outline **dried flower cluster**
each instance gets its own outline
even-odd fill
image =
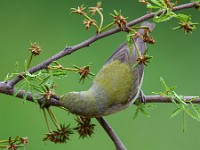
[[[98,27],[96,23],[97,21],[89,17],[89,16],[85,11],[86,7],[83,6],[85,5],[81,5],[80,8],[78,5],[78,8],[71,8],[72,11],[70,12],[73,13],[79,14],[85,17],[84,21],[83,19],[83,23],[85,26],[87,31],[90,28],[88,27],[94,26],[96,29],[97,34],[99,32],[99,28],[101,28],[101,26],[103,22],[103,18],[102,18],[103,16],[101,12],[102,10],[101,6],[101,2],[97,2],[96,6],[92,7],[89,7],[88,9],[90,14],[95,15],[97,11],[100,14],[101,18],[101,23],[100,27]]]
[[[114,24],[118,25],[118,26],[122,31],[126,31],[125,26],[126,28],[127,20],[126,22],[127,17],[123,17],[125,16],[121,15],[121,11],[118,12],[116,11],[113,12],[115,13],[110,15],[114,18]]]
[[[168,8],[170,8],[172,10],[174,5],[169,1],[171,0],[164,0],[164,1]]]
[[[143,38],[144,42],[148,43],[149,44],[154,44],[155,43],[155,39],[154,41],[153,37],[149,36],[149,33],[151,33],[151,31],[148,27],[148,29],[144,29],[144,33]]]
[[[78,6],[77,8],[71,8],[72,12],[71,10],[71,13],[76,13],[81,15],[85,15],[87,13],[84,12],[85,8],[84,5],[79,6],[81,7]]]
[[[148,0],[139,0],[140,3],[147,5],[148,4]]]
[[[189,21],[187,22],[180,22],[179,25],[179,29],[183,28],[185,33],[192,33],[193,30],[197,28],[196,27],[195,25],[198,23],[193,23]]]
[[[69,140],[70,133],[71,134],[73,134],[73,132],[71,128],[70,129],[68,124],[68,126],[66,126],[63,124],[64,125],[60,125],[60,129],[57,129],[57,131],[54,131],[47,133],[45,138],[43,138],[43,141],[48,141],[48,140],[55,143],[64,143],[68,140]]]
[[[143,55],[142,55],[139,57],[137,59],[138,64],[144,64],[146,66],[148,65],[146,64],[151,62],[149,60],[153,57],[145,54]]]
[[[28,138],[26,137],[20,137],[18,136],[14,139],[13,140],[10,136],[8,140],[5,140],[0,143],[6,143],[7,141],[8,145],[1,145],[1,148],[5,148],[7,150],[17,150],[18,148],[25,147],[26,146],[28,142]]]
[[[90,65],[85,66],[83,67],[79,67],[75,65],[74,66],[77,70],[80,75],[80,80],[81,82],[83,79],[83,82],[86,77],[90,78],[89,77],[89,75],[95,76],[94,75],[90,70]]]
[[[118,11],[114,10],[114,14],[110,14],[114,19],[112,23],[109,24],[102,28],[104,19],[102,11],[103,10],[101,6],[102,4],[101,2],[97,2],[96,6],[88,8],[88,11],[92,16],[96,14],[96,13],[99,14],[100,18],[100,22],[99,23],[94,19],[91,18],[85,11],[86,7],[84,7],[84,5],[79,6],[76,8],[71,8],[72,11],[70,12],[82,15],[85,19],[84,18],[83,23],[88,31],[89,27],[94,26],[96,29],[96,33],[100,33],[108,28],[113,25],[113,24],[118,26],[122,31],[126,31],[126,26],[127,22],[125,17],[121,14],[121,11],[117,12]]]
[[[31,47],[29,48],[30,52],[34,55],[39,55],[41,52],[42,51],[41,48],[38,43],[31,43]]]
[[[103,9],[101,7],[101,2],[97,2],[96,6],[94,7],[89,7],[89,12],[93,15],[95,15],[97,11],[102,11]]]
[[[79,133],[80,137],[80,138],[84,138],[88,136],[91,136],[94,132],[94,126],[96,125],[91,123],[91,118],[81,117],[76,120],[78,123],[77,127],[73,129],[75,130]]]
[[[92,19],[85,19],[83,22],[84,26],[85,25],[87,31],[89,28],[89,27],[95,25],[96,27],[96,21]]]

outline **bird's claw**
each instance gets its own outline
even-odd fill
[[[142,90],[141,89],[139,96],[139,98],[140,102],[146,104],[146,99],[144,94]]]

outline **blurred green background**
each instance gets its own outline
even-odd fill
[[[70,14],[70,8],[79,6],[82,4],[89,6],[95,6],[97,1],[92,1],[87,0],[83,1],[63,0],[56,1],[54,0],[0,0],[0,71],[0,80],[3,81],[7,73],[14,72],[14,65],[17,60],[23,69],[24,59],[29,59],[30,54],[28,50],[30,46],[30,42],[38,42],[42,48],[42,55],[35,57],[32,65],[39,63],[57,53],[67,45],[75,45],[91,37],[95,32],[92,28],[87,31],[82,23],[82,17],[74,14]],[[177,26],[177,22],[173,20],[169,22],[157,24],[153,36],[156,41],[156,45],[148,45],[149,49],[149,55],[153,56],[152,63],[146,68],[143,86],[143,91],[147,95],[164,90],[159,79],[162,76],[169,86],[177,85],[177,92],[183,95],[199,95],[200,89],[200,75],[199,58],[200,54],[199,50],[200,32],[199,28],[192,34],[185,35],[182,30],[178,31],[172,31],[172,27]],[[168,119],[168,116],[175,107],[171,104],[154,104],[155,108],[147,110],[152,116],[148,118],[141,114],[134,120],[132,119],[136,108],[135,106],[130,107],[122,112],[105,117],[111,125],[128,149],[153,150],[180,150],[195,149],[199,148],[200,128],[200,123],[187,117],[187,131],[182,133],[182,116],[180,115],[172,119]],[[48,142],[43,142],[42,139],[47,130],[43,115],[38,105],[28,102],[24,104],[22,100],[1,94],[0,117],[1,121],[0,126],[0,139],[6,139],[10,136],[15,137],[16,135],[29,137],[28,150],[53,150],[72,149],[76,150],[83,149],[91,150],[94,149],[99,150],[103,149],[108,150],[114,149],[114,145],[99,124],[94,120],[97,125],[93,138],[79,139],[77,135],[72,135],[71,140],[64,144],[55,144]],[[92,62],[92,72],[97,73],[98,71],[112,53],[126,38],[126,33],[119,33],[112,36],[102,39],[79,51],[78,51],[58,61],[68,68],[75,64],[79,66],[83,66]],[[147,13],[145,7],[136,1],[132,1],[126,0],[122,1],[108,0],[110,1],[102,0],[105,23],[109,23],[112,19],[109,13],[116,9],[117,10],[121,9],[124,16],[128,16],[129,21]],[[69,91],[79,91],[89,89],[92,80],[86,80],[84,85],[78,83],[78,74],[70,73],[67,79],[57,82],[57,94],[62,94]],[[54,108],[54,111],[59,121],[67,124],[76,125],[73,115],[69,115],[60,109]],[[198,22],[200,18],[199,12],[194,9],[181,11],[187,14],[191,14],[194,22]],[[189,1],[183,0],[184,3]]]

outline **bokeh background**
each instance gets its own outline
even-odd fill
[[[82,17],[74,14],[70,14],[70,8],[76,7],[84,4],[87,6],[94,6],[97,1],[83,0],[85,1],[61,0],[57,1],[53,0],[0,0],[0,80],[2,81],[8,73],[14,72],[15,62],[18,61],[22,70],[25,59],[29,59],[30,54],[28,50],[30,46],[30,42],[38,42],[42,48],[42,55],[35,57],[32,65],[37,64],[57,53],[67,45],[75,45],[85,40],[96,33],[92,28],[86,31],[82,22]],[[177,92],[183,95],[200,95],[200,85],[199,51],[200,33],[199,26],[194,33],[185,35],[182,30],[178,31],[172,31],[173,27],[177,26],[177,22],[173,20],[169,22],[157,24],[152,36],[156,39],[156,45],[148,45],[149,49],[149,55],[153,56],[152,62],[146,67],[143,88],[144,93],[147,95],[164,90],[159,79],[162,76],[170,87],[173,85],[177,86]],[[180,150],[195,149],[199,148],[200,128],[200,123],[187,117],[187,128],[186,132],[182,133],[182,118],[181,114],[173,119],[168,118],[169,114],[176,108],[171,104],[152,104],[156,107],[147,110],[151,117],[148,118],[141,114],[134,120],[132,120],[136,107],[132,106],[121,112],[105,117],[121,139],[128,149],[153,150]],[[23,103],[23,100],[1,94],[0,115],[0,139],[6,139],[10,136],[15,137],[16,135],[29,137],[28,150],[51,150],[55,149],[59,150],[68,149],[76,150],[83,149],[91,150],[94,149],[99,150],[103,149],[108,150],[115,149],[113,143],[98,123],[94,120],[97,125],[95,130],[95,134],[91,138],[79,139],[77,135],[72,135],[71,140],[64,144],[55,144],[48,142],[43,142],[42,139],[47,130],[42,111],[37,105],[29,102]],[[126,33],[119,33],[100,40],[81,50],[59,60],[65,67],[70,67],[74,64],[79,66],[83,66],[92,62],[92,72],[97,73],[98,71],[112,53],[126,38]],[[122,0],[124,1],[106,0],[102,0],[103,11],[105,20],[105,24],[110,22],[112,19],[109,13],[121,9],[124,16],[128,16],[129,21],[147,13],[145,7],[136,1]],[[89,89],[92,80],[86,80],[84,84],[78,84],[78,74],[69,73],[69,77],[64,80],[57,81],[57,94],[61,94],[71,91],[79,91]],[[69,115],[64,111],[57,108],[53,109],[59,121],[75,126],[74,115]],[[199,12],[193,9],[181,11],[187,14],[191,14],[194,22],[198,22],[200,18]],[[185,3],[190,1],[183,0]]]

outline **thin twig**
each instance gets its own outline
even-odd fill
[[[17,95],[15,96],[21,99],[23,99],[25,94],[28,93],[26,97],[26,100],[31,102],[35,102],[34,98],[32,97],[35,97],[39,99],[37,100],[40,105],[44,104],[45,102],[45,106],[62,106],[62,104],[58,101],[59,97],[57,96],[51,97],[51,98],[47,103],[43,98],[41,99],[42,96],[38,94],[35,94],[34,92],[34,96],[33,95],[33,93],[23,90],[19,90],[21,91],[18,91]],[[12,96],[16,94],[14,93],[18,90],[11,87],[5,82],[0,82],[0,93]]]
[[[48,59],[37,65],[33,67],[26,71],[33,73],[39,71],[39,70],[47,68],[50,63],[59,59],[76,51],[87,46],[96,41],[100,39],[111,35],[117,33],[121,31],[120,28],[116,28],[109,30],[102,33],[96,35],[86,40],[81,43],[71,47],[63,48],[65,49],[61,51]],[[153,13],[147,14],[128,23],[126,28],[130,27],[134,25],[142,22],[149,19],[154,17],[156,14],[158,15],[163,14],[161,13],[165,10],[161,10],[160,12],[156,13]],[[172,11],[176,11],[184,9],[192,8],[198,5],[200,3],[198,2],[192,2],[190,3],[189,3],[181,5],[174,7]],[[8,82],[8,85],[12,87],[16,84],[21,80],[23,79],[21,75],[18,76],[12,80]],[[24,74],[23,76],[25,76]]]
[[[147,95],[149,96],[145,96],[145,99],[147,103],[172,103],[172,100],[169,98],[164,96],[158,95]],[[199,96],[184,96],[185,101],[186,103],[190,103],[191,99],[192,101],[192,103],[200,104],[200,100]]]
[[[103,117],[98,117],[100,118],[96,118],[97,120],[101,125],[107,133],[112,140],[116,147],[116,150],[126,150],[126,148],[119,138],[118,137],[114,130],[113,130],[107,122]]]

